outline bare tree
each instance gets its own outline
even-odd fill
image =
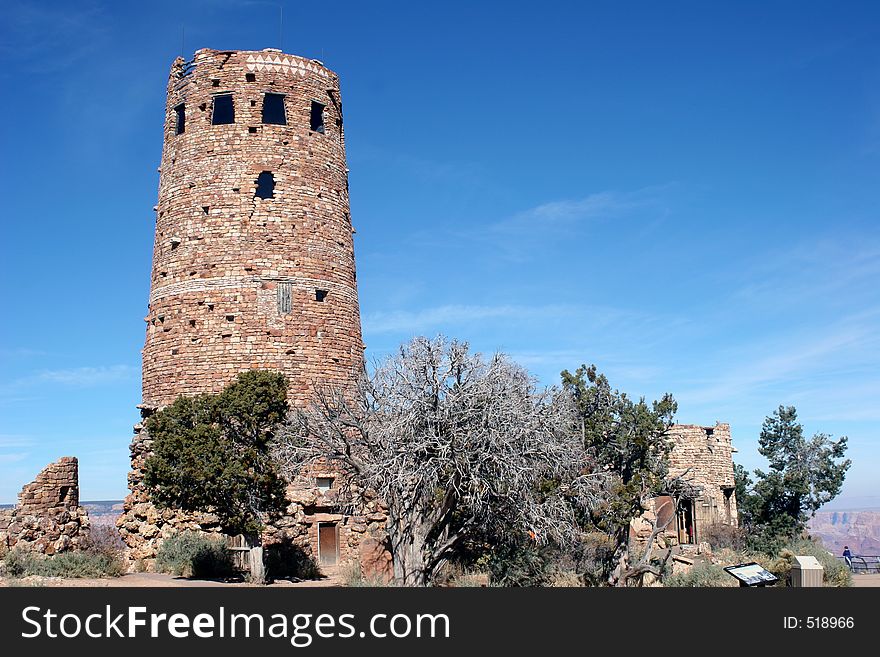
[[[467,538],[488,533],[502,524],[528,533],[537,541],[572,542],[579,538],[578,514],[590,512],[605,495],[603,473],[591,473],[582,438],[571,430],[574,418],[571,397],[557,389],[538,390],[529,374],[501,353],[487,359],[469,351],[467,343],[437,339],[416,338],[378,366],[372,377],[363,376],[355,391],[320,389],[312,406],[292,417],[279,442],[278,457],[290,478],[317,460],[329,460],[363,489],[371,489],[388,505],[388,530],[396,582],[406,585],[425,585]]]

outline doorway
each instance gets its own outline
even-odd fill
[[[319,523],[318,528],[318,553],[320,565],[325,566],[335,566],[338,562],[338,529],[336,523]]]
[[[680,502],[677,514],[677,519],[678,539],[680,544],[693,544],[696,542],[694,522],[694,505],[693,500],[684,499]]]

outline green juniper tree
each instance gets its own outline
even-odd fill
[[[759,452],[769,461],[769,472],[756,470],[754,483],[742,467],[737,468],[737,497],[741,510],[742,524],[750,530],[753,546],[772,551],[785,541],[796,537],[805,530],[807,522],[821,506],[833,499],[839,494],[851,461],[844,458],[847,447],[847,436],[834,441],[829,434],[818,433],[809,439],[805,437],[794,406],[781,406],[765,419],[759,439]]]
[[[610,567],[609,584],[625,585],[628,577],[636,575],[630,571],[628,547],[630,521],[643,513],[647,499],[661,492],[667,484],[668,456],[671,446],[667,433],[678,406],[669,393],[650,405],[642,398],[635,402],[625,394],[613,389],[605,376],[597,372],[596,367],[583,365],[573,374],[566,370],[561,373],[563,386],[575,400],[578,428],[592,470],[608,474],[610,484],[606,501],[594,511],[588,521],[611,538],[615,546]]]
[[[145,425],[152,440],[152,453],[145,463],[145,480],[152,502],[161,508],[176,508],[188,511],[211,511],[218,516],[224,532],[256,538],[262,526],[261,515],[278,516],[286,506],[284,484],[275,467],[269,451],[275,428],[286,416],[288,409],[286,398],[287,383],[283,375],[266,371],[251,371],[241,374],[218,395],[180,396],[174,403],[149,417]]]

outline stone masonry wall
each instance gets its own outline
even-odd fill
[[[18,547],[34,550],[41,553],[51,554],[77,548],[90,527],[87,511],[79,506],[78,475],[78,460],[73,457],[62,457],[59,461],[50,464],[39,473],[35,480],[24,486],[19,496],[18,504],[12,509],[0,511],[0,547],[7,549]]]

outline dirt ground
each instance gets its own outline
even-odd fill
[[[880,587],[880,574],[866,574],[862,575],[853,575],[853,583],[855,587]]]
[[[188,579],[160,573],[131,573],[115,578],[78,578],[28,577],[16,579],[0,578],[0,586],[5,587],[137,587],[250,587],[255,585],[244,582],[234,582],[230,583],[218,581]],[[271,587],[326,587],[343,586],[340,578],[335,574],[322,579],[292,582],[287,580],[279,580],[269,585]]]
[[[130,573],[117,578],[93,579],[86,578],[78,579],[35,577],[28,577],[17,579],[0,578],[0,587],[27,587],[31,586],[54,587],[218,587],[248,587],[256,586],[248,583],[231,583],[203,580],[192,580],[166,574],[150,573]],[[271,587],[333,587],[344,586],[338,575],[332,574],[324,579],[293,582],[285,580],[280,580],[267,585]],[[871,574],[867,575],[854,575],[854,587],[880,587],[880,574]]]

